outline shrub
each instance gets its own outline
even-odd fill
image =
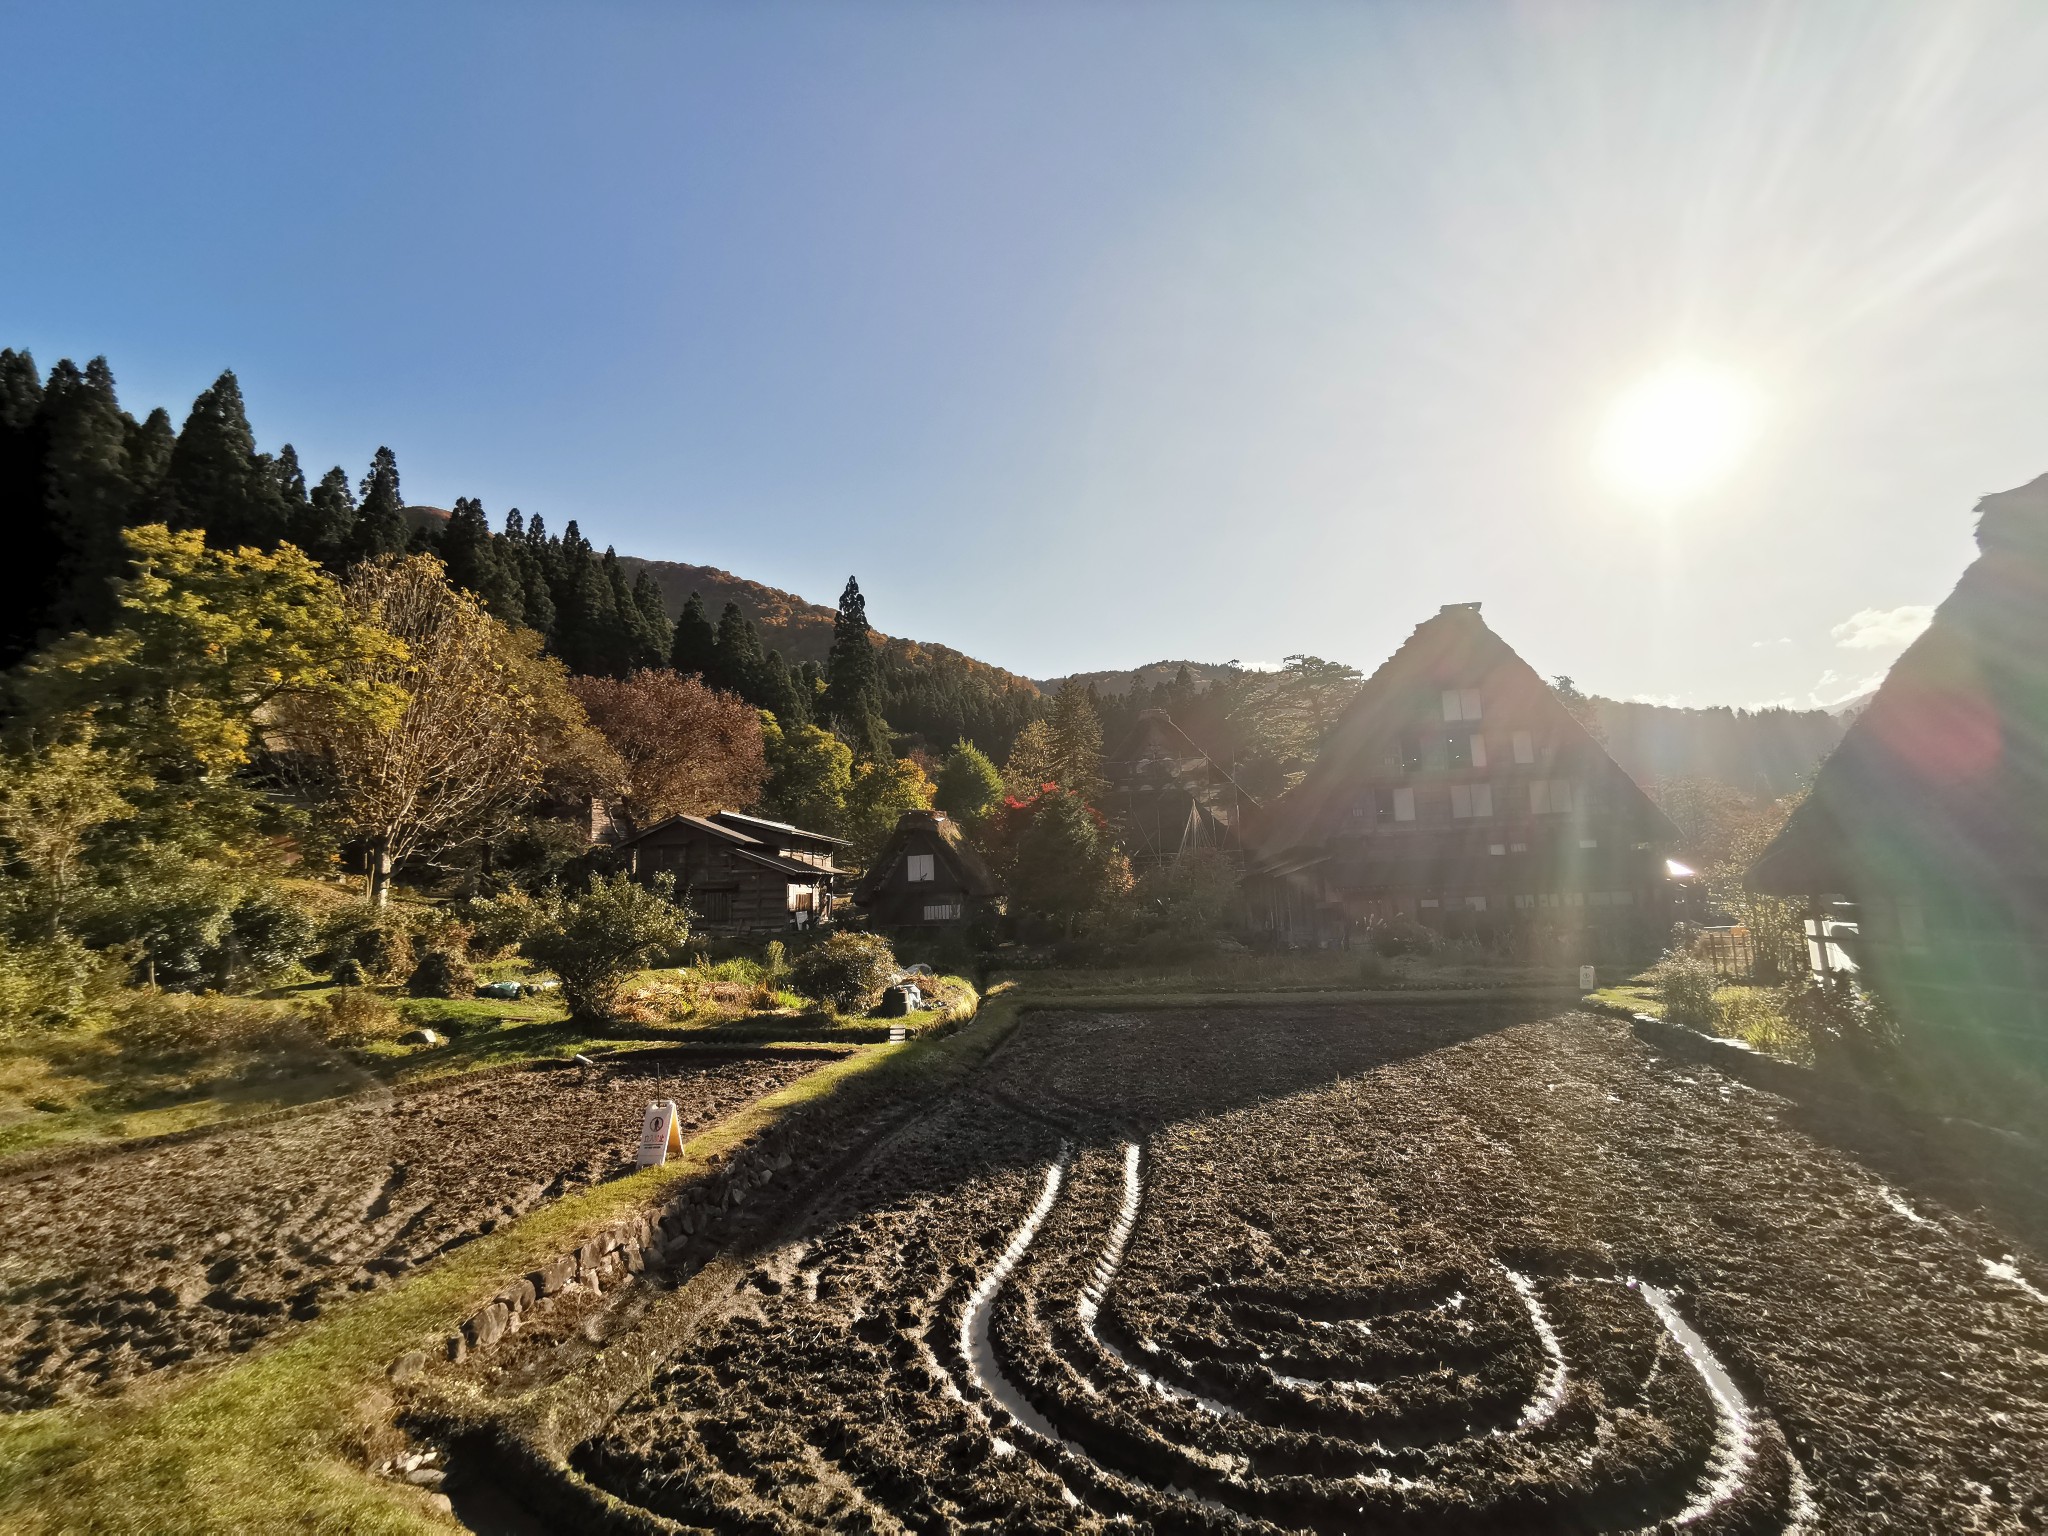
[[[1792,1029],[1783,1011],[1782,993],[1750,987],[1730,989],[1719,1001],[1719,1025],[1722,1033],[1770,1054],[1797,1059],[1806,1059],[1809,1054],[1805,1039]]]
[[[1866,1065],[1881,1063],[1896,1054],[1901,1038],[1898,1022],[1881,998],[1866,990],[1841,985],[1826,986],[1812,979],[1787,983],[1780,991],[1783,1015],[1795,1036],[1803,1041],[1817,1061],[1852,1059]]]
[[[121,966],[67,936],[35,941],[11,941],[0,935],[0,1037],[32,1029],[63,1028],[100,1015],[116,987]]]
[[[455,904],[455,914],[469,931],[468,952],[473,959],[486,960],[499,958],[516,950],[532,927],[538,912],[538,906],[531,897],[517,891],[495,898],[479,898]]]
[[[403,1018],[391,1002],[379,994],[366,988],[339,989],[328,995],[323,1008],[316,1011],[310,1022],[323,1039],[334,1045],[362,1045],[374,1041],[395,1039],[404,1029]]]
[[[1435,952],[1440,946],[1441,940],[1436,932],[1411,918],[1398,916],[1370,924],[1364,937],[1374,953],[1385,958],[1411,954],[1426,955]]]
[[[407,992],[411,997],[452,999],[472,997],[476,988],[476,977],[465,954],[454,950],[437,948],[422,955],[408,979]]]
[[[288,1005],[225,997],[146,992],[132,994],[122,1001],[115,1033],[125,1050],[152,1060],[170,1060],[260,1049],[302,1022]]]
[[[1666,1020],[1697,1027],[1712,1028],[1719,1022],[1719,1012],[1715,996],[1719,983],[1719,975],[1710,964],[1686,955],[1672,955],[1660,962],[1651,973],[1663,1002]]]
[[[267,983],[295,968],[316,946],[315,920],[306,907],[273,885],[263,885],[235,905],[212,967],[217,980],[225,987]]]
[[[332,972],[332,980],[335,985],[346,987],[361,987],[367,985],[369,979],[363,964],[352,956],[342,959]]]
[[[613,1017],[622,1004],[624,983],[655,956],[684,944],[689,934],[687,914],[673,901],[674,878],[660,875],[653,886],[637,884],[624,875],[595,878],[585,896],[570,898],[555,890],[542,902],[540,915],[522,945],[523,953],[559,978],[570,1015],[582,1021],[602,1021]]]
[[[894,979],[898,969],[888,942],[878,934],[840,930],[800,955],[791,968],[791,982],[797,991],[842,1013],[864,1012],[878,1002],[881,991]]]
[[[322,937],[321,956],[334,964],[353,957],[372,979],[392,982],[408,975],[416,961],[409,920],[401,909],[380,908],[362,902],[340,912],[330,920]]]

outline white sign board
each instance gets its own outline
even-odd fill
[[[673,1099],[650,1103],[645,1117],[637,1155],[637,1167],[664,1165],[671,1152],[680,1154],[684,1148],[680,1132],[678,1107]]]
[[[1581,965],[1579,969],[1579,987],[1583,990],[1593,990],[1596,985],[1596,968],[1591,965]]]

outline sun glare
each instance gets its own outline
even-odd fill
[[[1754,437],[1757,411],[1753,393],[1741,379],[1723,370],[1689,362],[1673,364],[1649,376],[1623,394],[1611,408],[1600,436],[1598,455],[1601,470],[1618,489],[1645,500],[1666,506],[1692,497],[1720,482],[1740,463]]]

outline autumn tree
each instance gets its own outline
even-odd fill
[[[781,722],[772,712],[761,715],[764,751],[769,774],[759,804],[764,814],[810,830],[836,836],[845,830],[848,797],[852,784],[852,751],[830,731],[814,724]]]
[[[760,714],[745,702],[669,670],[642,669],[623,679],[578,676],[570,684],[589,718],[624,766],[624,784],[612,811],[630,831],[640,831],[670,816],[754,805],[768,776]]]
[[[545,765],[540,748],[540,696],[522,673],[523,654],[509,629],[489,615],[476,597],[450,586],[440,562],[430,555],[388,556],[359,565],[346,584],[346,603],[354,617],[399,641],[397,648],[343,669],[343,675],[364,689],[395,689],[404,701],[396,719],[387,723],[322,707],[317,700],[287,700],[276,712],[278,731],[305,783],[321,797],[340,836],[367,844],[370,864],[369,899],[386,903],[394,866],[413,857],[432,857],[501,830],[538,784]]]
[[[986,839],[987,851],[1008,882],[1013,911],[1073,936],[1084,921],[1128,893],[1132,883],[1128,860],[1119,852],[1104,818],[1079,796],[1064,789],[1048,789],[1022,802],[1011,802],[991,821]]]
[[[864,865],[876,855],[905,812],[931,808],[935,788],[916,761],[906,758],[857,761],[853,768],[847,799],[846,835],[854,858]]]

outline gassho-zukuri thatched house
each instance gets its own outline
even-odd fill
[[[844,877],[834,864],[843,840],[734,811],[718,811],[707,816],[675,815],[617,844],[631,876],[645,880],[662,873],[674,874],[678,895],[687,900],[700,930],[721,934],[772,933],[801,929],[833,921],[835,883]]]
[[[1935,613],[1929,628],[1905,651],[1816,777],[1811,792],[1749,872],[1749,884],[1762,893],[1806,898],[1834,940],[1822,957],[1844,959],[1910,1022],[1974,1036],[1982,1045],[2048,1057],[2048,475],[2017,489],[1984,497],[1977,506],[1979,555]]]
[[[1456,937],[1512,942],[1518,952],[1550,961],[1619,960],[1653,949],[1669,925],[1665,852],[1678,830],[1569,712],[1541,677],[1482,621],[1477,603],[1460,603],[1424,622],[1364,684],[1302,782],[1271,809],[1248,866],[1246,891],[1254,924],[1292,942],[1339,942],[1365,926],[1406,917]]]
[[[955,822],[938,810],[904,812],[888,839],[854,889],[853,900],[866,911],[873,925],[888,929],[921,929],[960,927],[994,920],[1005,888]]]
[[[1167,861],[1202,847],[1236,855],[1242,851],[1246,813],[1258,810],[1258,802],[1180,728],[1164,709],[1142,709],[1122,742],[1103,760],[1102,769],[1107,786],[1101,807],[1133,861],[1142,865]]]

